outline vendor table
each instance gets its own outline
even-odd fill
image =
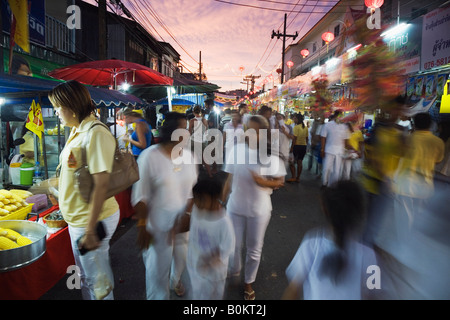
[[[48,237],[46,244],[46,252],[41,258],[29,265],[16,270],[0,273],[0,300],[34,300],[38,299],[60,281],[67,273],[67,268],[75,263],[72,251],[70,239],[67,226]],[[40,218],[51,212],[58,210],[59,206],[54,206],[39,214]],[[33,217],[28,220],[35,220],[37,217]]]

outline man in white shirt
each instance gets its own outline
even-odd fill
[[[329,186],[338,181],[341,177],[342,171],[343,157],[348,140],[350,137],[350,132],[346,126],[336,122],[342,111],[336,110],[328,123],[324,124],[321,131],[321,155],[323,159],[322,186]]]

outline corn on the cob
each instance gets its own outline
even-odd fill
[[[10,212],[8,210],[1,208],[0,209],[0,216],[5,216],[9,214]]]
[[[0,228],[0,232],[5,231],[7,232],[7,235],[4,236],[6,237],[13,241],[17,241],[18,237],[19,238],[23,236],[19,233],[11,229],[5,228]]]
[[[16,189],[10,189],[12,190],[8,190],[13,194],[15,194],[25,199],[32,196],[34,194],[30,192],[31,191]]]
[[[3,189],[0,190],[0,195],[1,193],[4,197],[10,199],[8,198],[12,198],[12,193],[10,191]]]
[[[0,237],[0,247],[2,250],[6,250],[16,248],[20,247],[19,246],[19,245],[13,241],[5,237],[1,236]]]
[[[7,229],[1,228],[0,229],[0,236],[3,236],[7,238],[12,241],[16,242],[19,246],[22,246],[27,245],[32,243],[32,241],[30,239],[11,229],[5,228]]]
[[[17,239],[16,243],[20,246],[24,246],[32,243],[32,241],[30,239],[23,236],[21,236],[21,237]]]

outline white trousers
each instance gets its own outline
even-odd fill
[[[170,289],[175,287],[180,279],[183,272],[186,266],[187,248],[189,232],[181,233],[175,236],[174,242],[168,243],[169,236],[169,232],[153,232],[154,239],[153,242],[147,250],[143,252],[143,260],[146,272],[146,298],[149,300],[170,300]]]
[[[102,240],[99,248],[93,251],[89,251],[83,256],[79,254],[78,248],[76,242],[85,232],[85,227],[81,228],[69,226],[68,229],[69,233],[76,266],[78,266],[80,270],[81,288],[82,298],[85,300],[95,300],[99,297],[95,293],[104,296],[103,288],[111,291],[102,300],[113,300],[114,298],[112,290],[114,286],[114,278],[110,263],[109,254],[109,242],[117,227],[120,217],[120,212],[118,211],[102,221],[105,227],[106,237]],[[109,282],[109,286],[105,285]]]
[[[343,163],[343,159],[340,155],[336,155],[328,153],[325,153],[325,158],[323,159],[322,178],[322,185],[326,186],[330,186],[337,182],[341,179]]]
[[[271,216],[270,212],[261,215],[256,217],[249,217],[229,212],[229,214],[233,224],[235,233],[235,252],[230,258],[230,272],[232,275],[239,274],[242,266],[241,257],[243,248],[244,236],[245,235],[246,258],[245,259],[245,272],[244,279],[245,283],[250,284],[255,281],[260,262],[266,229],[267,229]]]
[[[361,171],[362,166],[361,161],[362,163],[362,159],[357,158],[359,159],[345,159],[343,160],[342,173],[342,179],[348,180],[356,178]]]

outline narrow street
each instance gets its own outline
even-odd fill
[[[320,209],[319,196],[320,179],[316,176],[314,166],[312,172],[304,169],[302,174],[300,183],[286,183],[283,188],[275,191],[272,196],[273,209],[272,216],[266,235],[260,267],[254,287],[257,300],[280,300],[287,285],[285,270],[296,252],[305,232],[323,223],[324,219]],[[136,235],[136,230],[135,222],[131,220],[126,220],[119,226],[112,241],[111,251],[111,262],[115,277],[115,285],[114,294],[116,300],[145,300],[145,274],[143,262],[135,245]],[[40,300],[54,300],[81,299],[81,293],[77,290],[69,290],[66,286],[66,276],[52,289],[43,296]],[[242,283],[228,283],[225,298],[227,300],[243,300],[243,292]],[[172,299],[190,299],[188,290],[185,297],[179,298],[172,292]],[[183,279],[187,288],[189,279],[185,271]]]

